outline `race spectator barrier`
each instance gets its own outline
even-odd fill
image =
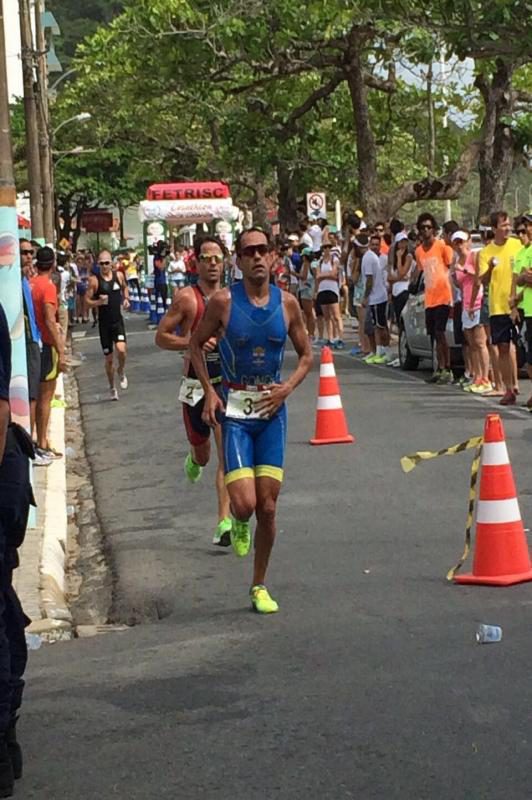
[[[317,409],[315,437],[309,441],[311,445],[318,445],[348,443],[354,443],[354,438],[348,431],[347,423],[341,400],[339,385],[336,375],[332,353],[329,347],[323,347],[321,354],[319,389],[317,404]]]

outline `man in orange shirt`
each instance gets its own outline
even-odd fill
[[[58,373],[65,370],[64,340],[57,322],[58,299],[56,288],[51,279],[52,270],[55,264],[55,252],[49,247],[42,247],[36,253],[38,275],[30,281],[37,325],[40,332],[43,345],[41,356],[41,369],[39,393],[36,410],[36,419],[38,455],[54,458],[59,455],[49,448],[47,436],[51,404],[54,395]]]
[[[417,227],[421,237],[421,243],[415,250],[416,274],[424,272],[425,296],[425,310],[426,330],[437,350],[438,368],[427,382],[443,385],[453,382],[453,376],[450,366],[450,352],[446,338],[446,329],[453,300],[449,271],[454,255],[452,248],[435,237],[439,226],[431,213],[423,213],[418,218]]]

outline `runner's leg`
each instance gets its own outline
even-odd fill
[[[253,582],[253,586],[264,585],[268,565],[276,534],[276,505],[281,487],[280,481],[267,477],[258,477],[255,482],[256,496],[256,509],[257,525],[255,533],[255,548]]]
[[[221,426],[219,425],[214,428],[214,435],[218,459],[216,475],[216,484],[218,503],[218,518],[220,522],[230,516],[229,497],[224,478],[223,455],[223,447]]]

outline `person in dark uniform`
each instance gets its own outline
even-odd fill
[[[88,307],[100,309],[98,317],[100,340],[105,359],[105,367],[109,383],[111,400],[118,400],[118,392],[115,386],[115,372],[113,351],[115,347],[118,355],[118,373],[121,389],[126,390],[128,386],[128,380],[125,371],[125,367],[127,352],[127,342],[124,321],[122,315],[122,304],[127,311],[129,307],[129,290],[123,273],[113,269],[112,257],[109,251],[104,250],[100,253],[99,260],[100,274],[91,276],[87,296]]]
[[[29,477],[29,458],[33,456],[33,447],[30,436],[20,427],[10,422],[9,389],[11,374],[11,343],[8,326],[4,311],[0,304],[0,797],[9,797],[13,795],[14,781],[22,776],[22,752],[16,738],[17,713],[21,705],[24,685],[23,677],[27,661],[27,649],[25,637],[25,627],[30,621],[23,612],[20,602],[12,585],[13,570],[18,566],[17,548],[21,546],[25,535],[30,504],[35,504]]]

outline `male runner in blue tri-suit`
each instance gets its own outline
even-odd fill
[[[210,425],[216,425],[216,411],[225,411],[222,426],[225,478],[234,517],[231,535],[232,547],[238,556],[246,556],[251,546],[250,517],[256,512],[254,575],[250,594],[253,609],[260,613],[274,613],[279,609],[263,583],[275,537],[276,503],[282,482],[286,429],[286,398],[304,379],[312,364],[311,347],[297,299],[269,284],[273,256],[268,235],[259,228],[252,228],[241,233],[235,245],[244,280],[228,289],[223,289],[212,296],[202,321],[191,338],[190,351],[193,366],[205,392],[203,419]],[[202,347],[212,336],[218,336],[226,405],[210,384]],[[298,356],[297,367],[288,379],[282,383],[280,374],[287,336],[291,339]]]

